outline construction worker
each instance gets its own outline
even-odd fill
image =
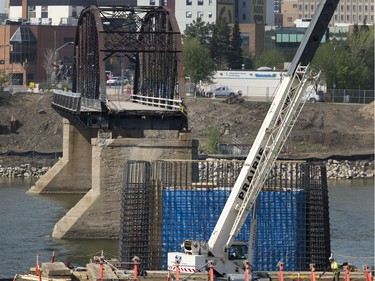
[[[333,277],[332,281],[339,281],[340,271],[337,263],[332,256],[329,259],[329,260],[331,264],[331,269],[333,273]]]

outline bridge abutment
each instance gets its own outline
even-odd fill
[[[97,132],[96,136],[91,138],[91,143],[87,142],[88,131],[85,137],[64,119],[64,137],[63,158],[58,161],[55,166],[28,191],[34,193],[86,193],[83,197],[54,227],[52,237],[57,238],[118,238],[120,230],[121,195],[123,171],[125,161],[130,160],[183,159],[197,159],[198,151],[198,140],[193,140],[190,132],[180,132],[176,138],[163,139],[151,138],[131,138],[119,136],[113,139],[112,133],[101,134]]]

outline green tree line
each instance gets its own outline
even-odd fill
[[[190,77],[192,82],[211,82],[215,71],[222,69],[255,69],[261,66],[269,66],[282,71],[288,56],[276,49],[265,50],[262,54],[255,56],[247,49],[243,48],[241,35],[238,22],[231,26],[224,18],[218,18],[215,23],[206,23],[199,17],[193,24],[188,25],[183,35],[183,54],[185,75]],[[347,40],[339,40],[333,39],[321,44],[317,51],[311,66],[313,70],[322,72],[322,76],[328,88],[347,89],[374,89],[374,26],[368,27],[365,22],[361,26],[355,25],[352,32],[348,33]]]

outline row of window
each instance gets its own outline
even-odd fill
[[[193,12],[189,11],[187,11],[186,14],[186,18],[192,18]],[[198,11],[197,14],[197,18],[203,18],[204,14],[202,11]],[[208,18],[212,18],[212,12],[208,12]]]
[[[37,17],[36,12],[36,6],[29,6],[29,18],[35,18]],[[41,6],[41,18],[48,18],[48,6]],[[77,10],[77,6],[72,6],[72,12],[71,16],[73,17],[77,17],[78,15]]]
[[[368,11],[368,5],[363,5],[365,6],[359,5],[355,5],[349,6],[351,5],[346,5],[346,10],[349,11],[352,6],[352,11],[356,11],[356,7],[358,7],[358,11],[362,12],[362,6],[364,11]],[[315,10],[316,5],[311,5],[310,8],[311,11]],[[345,6],[344,5],[340,5],[340,10],[343,11]],[[304,8],[304,10],[308,10],[309,6],[307,5],[305,5]],[[371,11],[374,11],[374,7],[372,4],[370,7]],[[302,10],[302,5],[299,5],[299,10]],[[294,4],[293,7],[294,8],[296,8]]]
[[[197,1],[197,5],[201,6],[204,5],[204,0],[195,0]],[[189,6],[193,4],[193,0],[186,0],[186,5]],[[212,0],[208,0],[208,4],[211,5],[212,5]]]

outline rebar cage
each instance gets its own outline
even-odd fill
[[[122,204],[119,251],[120,260],[126,262],[137,256],[141,258],[141,269],[166,269],[167,252],[181,251],[180,246],[185,239],[191,239],[204,241],[208,240],[244,162],[235,160],[225,161],[128,161],[125,166],[123,177]],[[285,270],[308,270],[311,263],[315,264],[317,270],[325,270],[330,252],[330,238],[328,196],[325,165],[318,163],[294,162],[277,162],[271,171],[258,198],[257,205],[257,228],[253,261],[255,270],[277,270],[278,261],[283,261]],[[252,214],[250,213],[236,240],[248,241]]]

